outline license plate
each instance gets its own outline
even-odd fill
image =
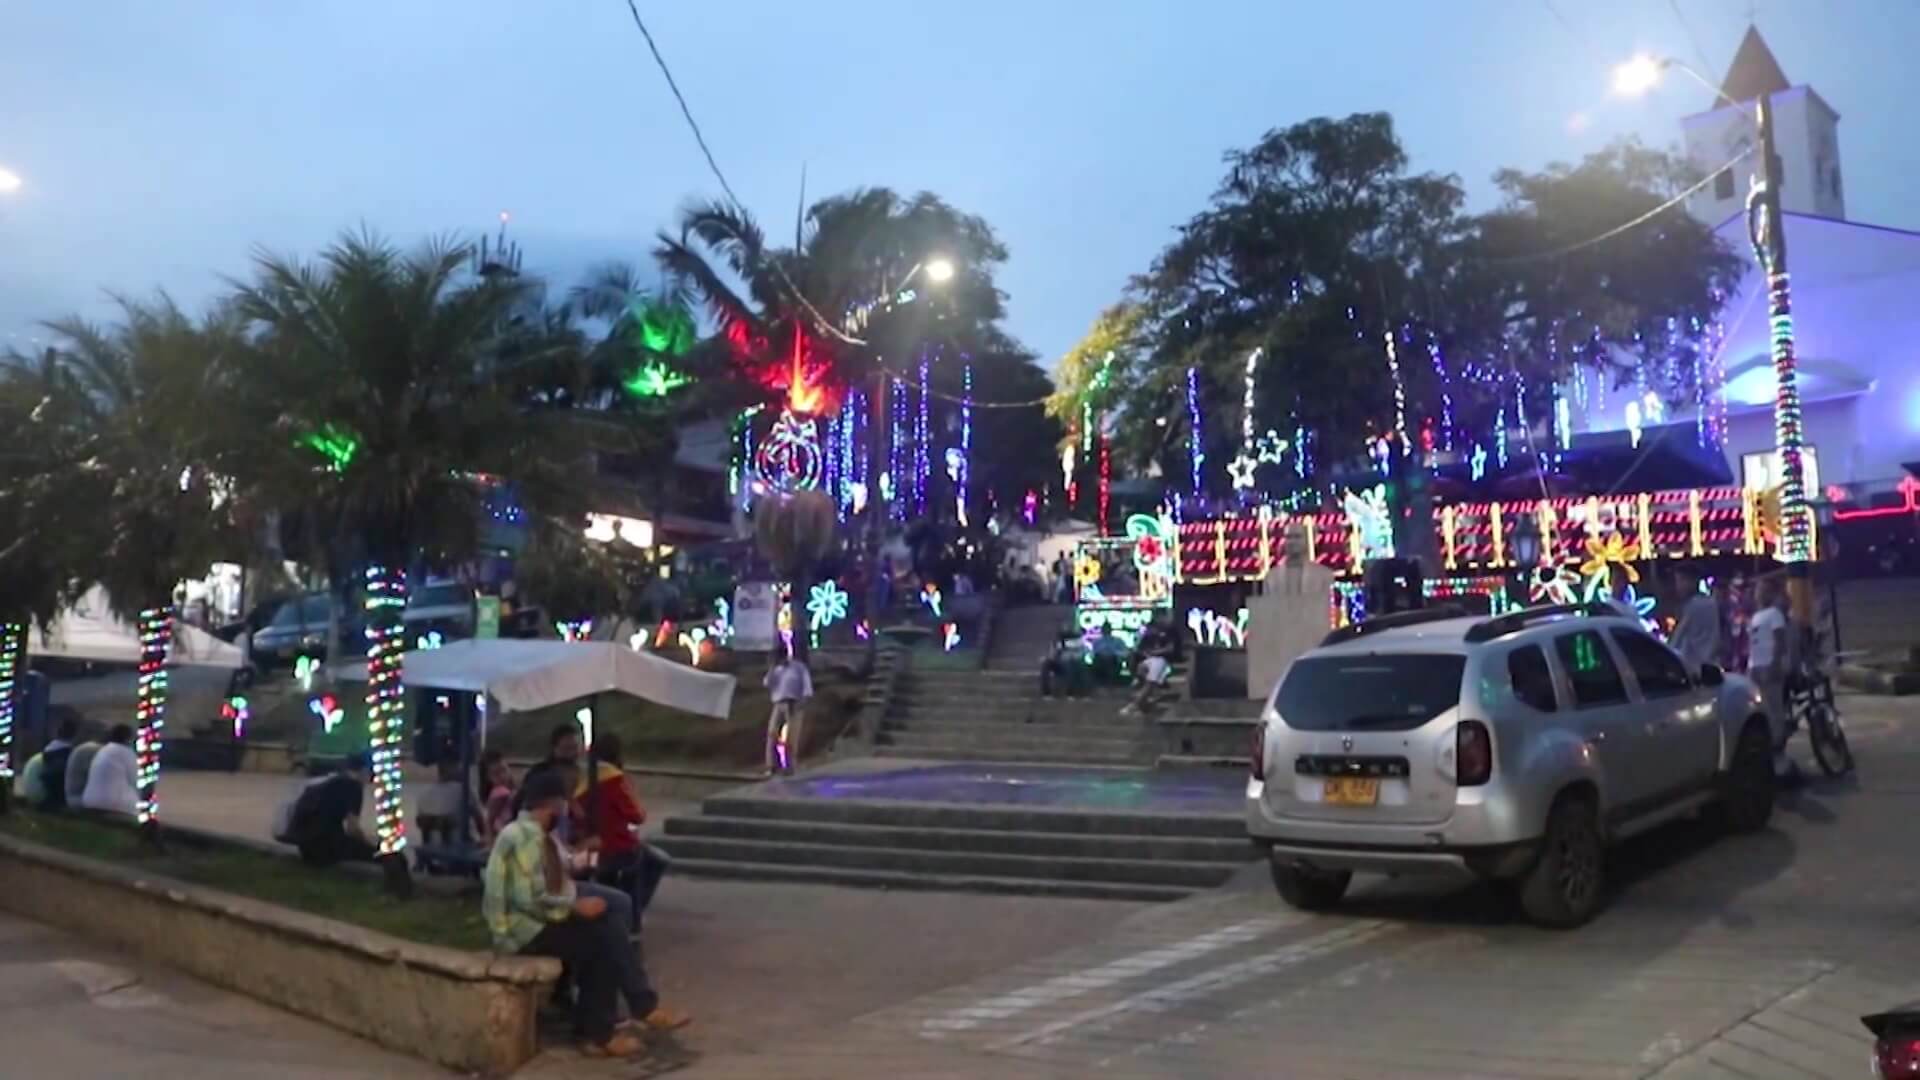
[[[1325,782],[1323,799],[1326,805],[1353,806],[1372,806],[1378,803],[1379,783],[1378,778],[1360,777],[1328,777]]]

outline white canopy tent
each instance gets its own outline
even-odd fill
[[[722,719],[729,715],[736,682],[734,676],[697,670],[616,642],[573,642],[514,639],[472,639],[454,642],[437,649],[408,651],[404,659],[404,677],[408,685],[487,695],[502,712],[527,711],[578,700],[602,693],[618,692],[701,715]],[[343,676],[352,674],[348,664],[334,669]],[[364,667],[358,668],[357,678],[364,682]]]
[[[103,663],[138,664],[142,656],[138,631],[111,611],[105,591],[96,586],[56,619],[43,635],[37,627],[30,631],[28,646],[30,655]],[[175,666],[190,665],[234,670],[246,666],[247,659],[243,650],[189,624],[176,621],[167,664]]]

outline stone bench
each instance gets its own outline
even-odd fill
[[[499,1076],[515,1070],[537,1052],[537,1015],[561,969],[556,960],[450,949],[411,942],[338,921],[0,836],[0,909],[70,931],[88,939],[115,943],[138,955],[403,1052],[459,1070]]]

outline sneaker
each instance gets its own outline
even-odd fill
[[[645,1050],[645,1043],[638,1037],[630,1033],[616,1030],[615,1034],[604,1043],[587,1042],[582,1044],[581,1051],[585,1056],[599,1058],[622,1058],[635,1056]]]
[[[688,1014],[674,1011],[664,1007],[657,1007],[640,1022],[649,1030],[659,1032],[675,1031],[692,1023],[692,1017]]]

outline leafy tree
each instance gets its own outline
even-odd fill
[[[232,398],[223,380],[243,342],[234,310],[221,305],[197,322],[164,295],[149,304],[120,299],[121,322],[104,328],[73,317],[46,324],[56,340],[50,355],[62,385],[55,400],[74,430],[84,433],[92,451],[87,461],[57,471],[59,492],[46,503],[74,527],[82,545],[71,581],[98,582],[114,612],[138,624],[151,660],[162,660],[172,644],[175,587],[181,580],[204,572],[231,540],[232,487],[220,471],[219,426],[206,417],[223,415]],[[167,694],[165,676],[142,677],[136,710],[140,821],[157,827],[157,788]]]
[[[1664,155],[1627,144],[1536,175],[1502,172],[1503,205],[1478,218],[1464,213],[1462,189],[1453,176],[1412,172],[1386,114],[1360,114],[1341,120],[1321,118],[1270,132],[1251,149],[1231,151],[1220,188],[1130,290],[1142,311],[1140,357],[1121,350],[1113,370],[1119,446],[1131,461],[1159,461],[1171,476],[1185,473],[1189,432],[1184,396],[1189,366],[1201,391],[1208,488],[1226,491],[1224,466],[1239,453],[1246,358],[1256,350],[1254,414],[1257,433],[1273,428],[1295,457],[1259,467],[1264,490],[1294,490],[1385,437],[1396,443],[1396,472],[1424,447],[1426,431],[1487,432],[1504,410],[1509,420],[1551,416],[1552,385],[1580,362],[1602,359],[1618,371],[1690,374],[1692,363],[1657,364],[1672,351],[1698,347],[1670,339],[1666,326],[1711,317],[1737,265],[1678,204],[1652,214],[1643,225],[1590,242],[1609,228],[1659,209],[1681,185],[1685,169]],[[1082,362],[1063,372],[1062,403],[1084,401],[1095,369]],[[1112,327],[1097,324],[1087,354]],[[1295,468],[1303,451],[1315,469]]]
[[[307,531],[296,539],[344,598],[363,580],[368,598],[369,681],[391,706],[371,719],[381,853],[403,881],[404,825],[400,818],[399,635],[408,571],[416,567],[451,567],[472,558],[480,545],[486,500],[499,485],[509,485],[532,518],[579,519],[582,450],[564,411],[528,399],[528,383],[578,385],[553,376],[552,367],[580,354],[579,336],[539,312],[537,282],[510,274],[470,274],[472,251],[466,244],[437,239],[408,254],[369,234],[347,234],[311,263],[262,254],[253,281],[239,287],[236,303],[256,339],[246,378],[258,415],[275,417],[276,467],[253,470],[252,483],[277,486]]]

